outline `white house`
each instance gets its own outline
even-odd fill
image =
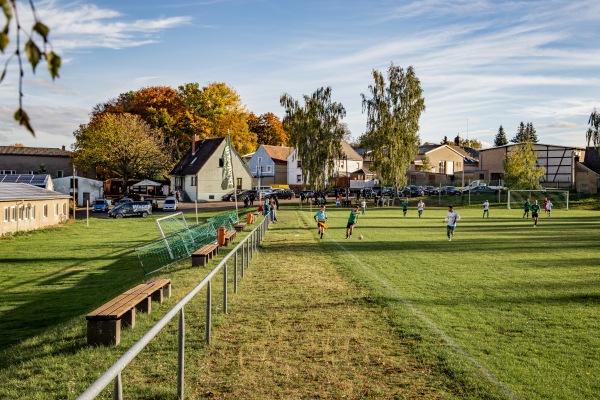
[[[171,171],[171,191],[179,190],[183,199],[189,201],[220,201],[222,196],[234,188],[227,189],[227,181],[223,179],[223,171],[227,161],[223,158],[226,145],[225,138],[194,140],[191,148]],[[231,152],[232,169],[235,188],[247,190],[252,188],[252,174],[246,163],[232,147]]]
[[[92,205],[95,200],[99,198],[103,198],[104,196],[103,181],[76,176],[75,177],[75,182],[77,206],[83,207],[87,205],[87,204]],[[54,179],[54,187],[56,191],[73,197],[73,176],[58,178]]]

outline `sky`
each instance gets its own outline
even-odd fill
[[[412,66],[420,80],[426,107],[420,119],[420,141],[439,143],[445,136],[478,139],[488,148],[502,125],[510,141],[521,122],[534,124],[540,143],[584,147],[589,116],[600,103],[600,2],[573,0],[561,1],[423,0],[413,1],[391,0],[197,0],[114,0],[92,1],[34,0],[37,15],[50,29],[50,45],[63,59],[59,79],[51,80],[45,65],[39,65],[34,75],[29,65],[25,66],[23,106],[36,132],[35,138],[11,119],[18,106],[18,64],[13,57],[0,87],[0,145],[19,143],[34,147],[71,147],[77,127],[88,122],[92,108],[124,93],[151,86],[177,86],[195,82],[202,86],[221,81],[236,90],[247,110],[259,115],[270,111],[282,119],[285,112],[278,101],[284,92],[299,100],[320,88],[331,86],[332,100],[346,107],[345,121],[355,139],[365,132],[366,122],[360,94],[368,95],[374,69],[385,73],[391,64],[405,68]],[[19,1],[19,15],[24,26],[31,26],[31,11],[27,2]],[[1,66],[5,64],[8,54],[0,55]]]

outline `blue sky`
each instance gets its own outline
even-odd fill
[[[286,0],[173,0],[169,2],[150,0],[121,0],[85,1],[39,0],[34,2],[39,16],[51,29],[50,38],[55,51],[62,56],[61,78],[53,82],[42,65],[34,76],[26,70],[24,106],[38,135],[34,138],[11,120],[18,102],[16,62],[11,63],[6,80],[0,84],[0,146],[19,142],[28,146],[69,148],[74,141],[73,134],[80,124],[88,122],[91,108],[125,92],[149,86],[178,86],[185,83],[225,82],[238,92],[247,109],[257,114],[271,112],[284,117],[278,98],[285,92],[298,99],[323,86],[332,86],[333,100],[342,103],[348,112],[345,121],[356,138],[365,131],[366,115],[362,112],[361,93],[368,94],[373,69],[385,71],[391,63],[406,68],[412,65],[421,81],[427,108],[420,120],[421,141],[439,142],[445,135],[452,139],[457,133],[490,144],[502,124],[510,140],[520,122],[532,122],[542,143],[584,147],[588,118],[594,107],[600,107],[600,1],[499,1],[475,0],[365,1],[343,0],[298,1]],[[30,10],[22,7],[22,18],[26,20]]]

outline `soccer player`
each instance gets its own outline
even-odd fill
[[[418,209],[418,217],[421,218],[423,211],[423,210],[425,206],[424,202],[421,199],[417,205]]]
[[[347,239],[351,236],[353,232],[354,226],[357,222],[359,214],[359,207],[357,204],[355,207],[350,213],[346,229],[346,239]]]
[[[489,200],[488,202],[487,198],[483,204],[483,218],[485,218],[487,213],[487,218],[489,218]]]
[[[402,203],[402,208],[404,217],[406,217],[408,206],[408,198],[405,198],[403,202]]]
[[[529,212],[531,207],[531,203],[529,198],[527,198],[526,201],[523,206],[524,207],[524,211],[523,218],[527,217],[528,219],[529,217]]]
[[[551,210],[553,206],[552,202],[549,199],[547,203],[546,202],[546,206],[545,210],[547,214],[547,217],[550,217],[551,211]]]
[[[314,219],[317,223],[318,227],[318,233],[320,234],[320,238],[322,239],[324,233],[326,221],[328,220],[326,211],[325,210],[325,205],[321,205],[319,210],[315,213]]]
[[[454,234],[456,223],[460,218],[459,214],[453,210],[453,206],[449,205],[451,206],[448,206],[448,212],[446,217],[443,222],[448,222],[447,227],[447,233],[448,241],[451,241],[452,237]]]
[[[367,204],[366,199],[363,198],[362,202],[361,200],[361,205],[362,213],[364,216],[365,212],[366,208],[367,208]]]
[[[532,226],[536,227],[537,226],[538,218],[538,213],[541,208],[537,200],[534,200],[534,204],[531,207],[532,219],[534,223],[534,225]]]

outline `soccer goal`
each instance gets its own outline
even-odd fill
[[[538,200],[538,202],[541,206],[545,198],[552,202],[554,209],[569,209],[569,191],[563,190],[509,190],[508,193],[507,205],[508,209],[517,208],[522,208],[525,201],[529,198],[532,204],[534,200]]]

